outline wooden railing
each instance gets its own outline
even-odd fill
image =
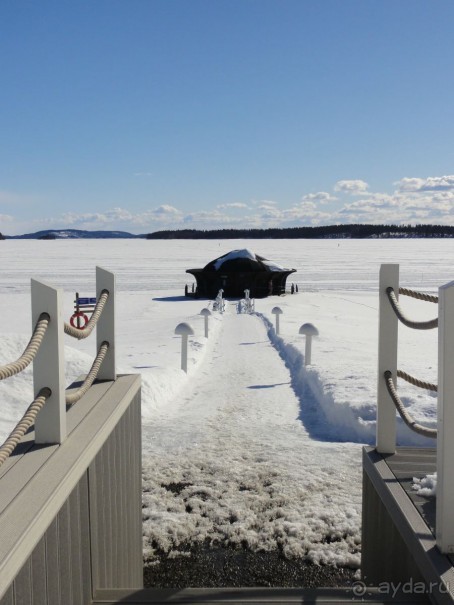
[[[434,320],[420,323],[428,325],[438,323],[438,386],[437,422],[437,483],[436,506],[436,529],[437,545],[441,552],[447,554],[454,553],[454,374],[454,281],[438,288],[438,322]],[[396,450],[396,407],[388,388],[386,373],[390,372],[395,382],[397,374],[398,338],[398,318],[389,300],[389,288],[398,298],[399,288],[399,265],[395,264],[381,265],[379,292],[380,309],[379,314],[378,392],[377,397],[377,435],[376,450],[381,454],[394,454]]]
[[[2,378],[7,379],[33,361],[33,386],[35,395],[45,391],[45,402],[33,421],[18,430],[6,448],[0,464],[0,605],[23,605],[35,603],[78,605],[89,604],[99,589],[141,588],[143,575],[141,509],[141,425],[140,376],[134,375],[117,377],[115,365],[115,275],[98,267],[96,271],[96,294],[99,304],[92,323],[86,331],[71,328],[63,321],[62,292],[47,284],[32,279],[32,321],[34,327],[40,317],[45,319],[37,345],[32,347],[32,360],[27,350],[25,362],[3,365]],[[79,339],[85,337],[95,325],[98,356],[88,375],[65,390],[63,339],[65,332]]]

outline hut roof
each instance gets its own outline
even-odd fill
[[[225,296],[243,296],[244,290],[248,289],[252,297],[263,297],[273,294],[280,294],[285,293],[285,285],[288,275],[296,271],[293,269],[287,269],[254,253],[248,249],[238,249],[229,252],[209,262],[204,268],[189,269],[185,272],[193,275],[197,280],[196,296],[214,297],[222,287]]]
[[[275,263],[264,258],[254,253],[248,249],[237,249],[229,252],[211,261],[204,267],[203,271],[240,272],[260,272],[265,271],[270,272],[289,271]]]

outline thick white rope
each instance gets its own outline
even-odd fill
[[[22,418],[5,441],[0,447],[0,467],[7,458],[8,458],[30,426],[34,423],[38,413],[43,407],[46,401],[51,396],[51,390],[46,387],[41,389],[34,401],[32,402]]]
[[[109,294],[109,290],[102,290],[92,315],[85,328],[83,329],[79,329],[72,326],[65,321],[64,328],[65,333],[79,340],[87,338],[91,333],[96,325],[107,301]]]
[[[438,326],[438,317],[432,320],[424,321],[413,321],[406,317],[399,304],[393,288],[389,286],[386,291],[388,298],[393,309],[396,315],[401,322],[409,328],[422,330],[433,329]]]
[[[393,381],[391,371],[388,370],[384,372],[384,377],[388,392],[396,407],[402,419],[409,428],[415,432],[429,438],[437,438],[437,429],[432,429],[419,424],[410,416],[399,397]]]
[[[11,454],[21,439],[27,431],[33,424],[39,411],[43,408],[45,403],[51,394],[51,390],[46,387],[41,389],[34,401],[32,402],[22,418],[5,441],[0,447],[0,467]],[[104,341],[101,345],[91,368],[81,387],[76,392],[66,395],[66,403],[72,405],[78,401],[88,390],[92,385],[98,374],[102,363],[107,353],[109,346],[108,342]]]
[[[79,401],[92,385],[98,374],[101,366],[106,356],[110,344],[104,340],[100,347],[96,357],[89,372],[80,388],[74,392],[66,395],[66,402],[68,405],[72,405]]]
[[[436,392],[438,391],[438,386],[435,384],[419,380],[411,375],[401,370],[397,370],[397,376],[401,378],[411,384],[420,388],[421,388]]]
[[[420,292],[405,288],[401,287],[399,289],[399,294],[408,296],[420,300],[434,303],[438,304],[439,301],[438,296],[431,295]]]
[[[34,401],[32,402],[22,418],[5,441],[0,447],[0,466],[8,458],[28,429],[35,422],[37,414],[43,407],[46,401],[51,396],[51,390],[46,387],[41,389]],[[0,367],[0,380],[10,377],[23,371],[33,360],[41,344],[51,317],[46,313],[42,313],[38,320],[31,338],[21,357],[16,361]],[[78,401],[90,388],[97,376],[102,363],[109,347],[109,343],[105,340],[101,345],[92,366],[81,387],[76,392],[66,395],[66,403],[71,405]],[[108,290],[102,290],[92,315],[85,329],[78,329],[65,322],[64,331],[71,336],[80,339],[86,338],[90,335],[97,323],[107,301],[109,294]]]
[[[38,351],[49,324],[50,318],[47,313],[42,313],[39,317],[30,340],[21,357],[15,361],[0,367],[0,380],[8,378],[21,372],[32,362]]]

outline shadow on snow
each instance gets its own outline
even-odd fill
[[[284,362],[290,373],[292,389],[299,401],[299,410],[298,419],[302,422],[310,437],[316,440],[328,442],[348,442],[375,445],[376,433],[376,412],[375,403],[365,402],[363,406],[354,407],[343,401],[335,401],[333,393],[327,389],[316,366],[304,366],[304,354],[294,345],[286,342],[276,334],[273,324],[262,313],[255,313],[264,323],[267,329],[268,338]],[[405,445],[425,447],[433,445],[433,441],[411,432],[405,425],[400,418],[396,418],[397,424],[397,440],[399,445]]]

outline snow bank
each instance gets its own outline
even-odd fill
[[[268,330],[268,336],[288,368],[292,378],[292,386],[300,401],[300,417],[312,438],[325,441],[350,442],[375,445],[376,433],[376,388],[373,383],[368,389],[363,386],[364,378],[357,370],[341,377],[334,366],[322,368],[316,364],[305,366],[302,347],[288,342],[276,334],[273,323],[264,314],[258,313]],[[396,416],[398,445],[433,446],[433,440],[425,438],[409,430],[400,418]],[[349,398],[343,399],[344,392],[343,383],[348,383],[345,390]],[[425,424],[432,427],[436,421],[432,419]]]
[[[205,357],[211,353],[213,343],[222,327],[222,314],[213,312],[209,319],[209,339],[199,335],[190,338],[188,342],[188,373],[180,369],[179,358],[181,347],[181,337],[173,337],[169,334],[166,339],[172,342],[172,349],[177,349],[176,354],[172,356],[172,365],[160,365],[166,359],[158,359],[161,363],[149,366],[135,366],[134,370],[140,370],[142,382],[142,417],[145,422],[153,419],[162,414],[166,416],[178,414],[178,404],[185,389]],[[194,324],[194,317],[188,319]],[[126,366],[123,371],[129,371]]]
[[[21,373],[0,382],[0,399],[2,403],[2,412],[0,416],[0,443],[2,443],[23,415],[34,398],[33,387],[32,364]],[[87,354],[66,345],[64,349],[65,359],[65,375],[68,386],[81,375],[87,373],[94,359]],[[14,334],[2,335],[2,345],[0,349],[0,366],[14,361],[20,357],[29,341],[25,336]]]

